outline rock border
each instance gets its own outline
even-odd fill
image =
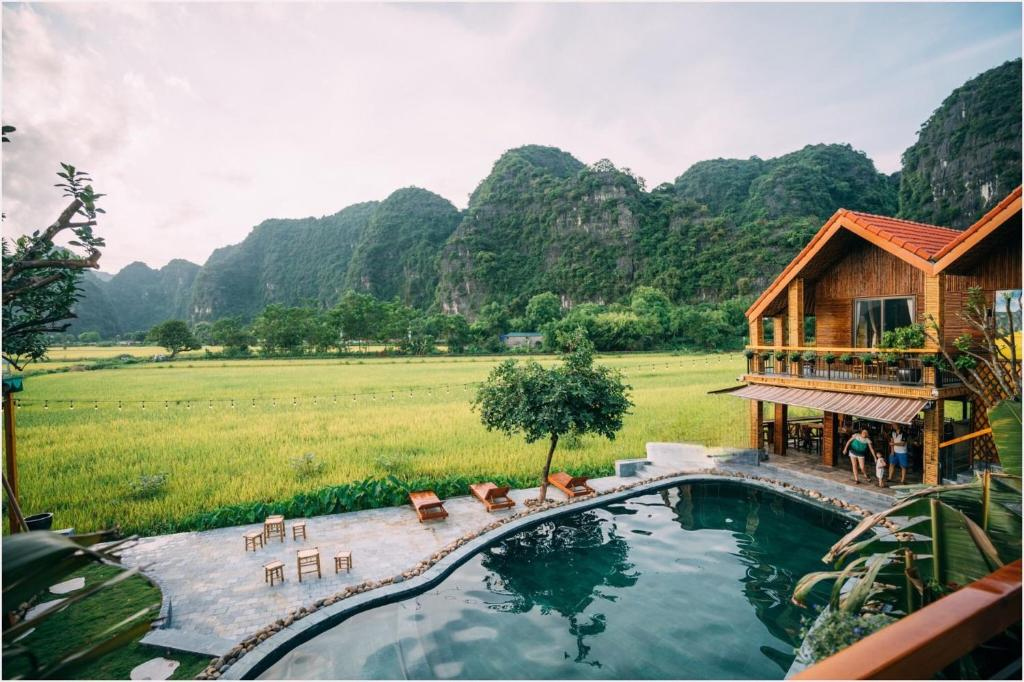
[[[825,495],[815,490],[757,475],[721,469],[702,469],[693,471],[670,473],[619,486],[603,492],[565,500],[548,500],[544,504],[531,506],[495,521],[474,532],[465,534],[400,574],[379,580],[368,580],[345,588],[337,593],[296,609],[246,638],[223,656],[215,659],[195,678],[200,680],[219,679],[253,679],[292,649],[349,617],[367,609],[420,593],[439,583],[456,568],[485,547],[530,525],[568,512],[570,508],[587,509],[620,499],[682,483],[735,479],[744,480],[828,510],[857,520],[869,516],[871,512],[858,505]]]

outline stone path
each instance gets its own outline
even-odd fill
[[[169,607],[164,629],[150,631],[144,642],[168,648],[221,656],[242,639],[293,610],[365,580],[378,580],[402,573],[460,536],[476,532],[510,511],[487,512],[477,500],[468,496],[446,499],[447,520],[419,523],[411,507],[385,508],[311,518],[306,521],[308,539],[291,540],[291,520],[287,520],[288,533],[284,543],[274,539],[257,552],[243,552],[243,532],[263,529],[259,524],[144,538],[121,554],[125,565],[140,566],[161,588]],[[721,468],[783,481],[854,502],[872,511],[889,505],[891,498],[796,472],[756,464],[728,463],[717,452],[693,445],[649,443],[646,465],[630,478],[614,476],[590,481],[598,492],[670,473]],[[296,550],[319,547],[323,577],[305,576],[300,584],[296,574]],[[285,563],[285,582],[270,588],[264,581],[263,565],[277,558]],[[339,550],[352,551],[353,571],[335,574],[333,556]],[[518,511],[525,500],[536,496],[536,489],[512,490]],[[562,493],[549,487],[549,497],[564,500]]]

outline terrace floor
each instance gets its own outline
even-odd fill
[[[874,477],[875,472],[872,460],[868,456],[865,466],[871,479],[866,483],[863,476],[859,485],[854,485],[848,457],[844,456],[838,466],[830,466],[822,463],[820,454],[800,450],[788,449],[785,456],[769,455],[768,466],[781,469],[808,474],[838,483],[867,489],[890,496],[895,497],[897,490],[891,487],[879,488]],[[921,471],[912,470],[907,473],[906,485],[920,484],[922,480]],[[900,485],[899,472],[897,468],[893,481],[886,486]]]
[[[258,524],[143,538],[122,553],[124,565],[141,567],[163,589],[167,617],[161,629],[151,631],[143,642],[162,647],[220,656],[252,633],[299,608],[366,580],[382,580],[408,571],[460,536],[477,532],[510,510],[488,513],[476,499],[468,496],[444,500],[449,516],[446,520],[420,523],[411,507],[383,508],[306,519],[308,540],[292,540],[289,520],[286,541],[271,540],[263,550],[244,552],[242,533],[263,528]],[[613,476],[590,481],[598,492],[668,474],[695,473],[714,468],[743,472],[805,488],[854,503],[872,511],[887,507],[892,498],[864,485],[857,486],[819,474],[808,468],[790,467],[773,462],[759,466],[727,463],[701,446],[651,442],[647,447],[649,464],[635,477],[623,478]],[[295,550],[314,547],[320,549],[322,578],[305,575],[301,584],[296,578]],[[263,565],[277,558],[285,563],[285,582],[272,588],[264,582]],[[352,551],[353,571],[335,574],[333,556],[339,550]],[[518,510],[526,499],[536,496],[536,488],[511,491]],[[562,493],[549,487],[549,497],[563,499]]]

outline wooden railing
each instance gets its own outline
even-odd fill
[[[1021,622],[1022,595],[1021,588],[1021,561],[1018,560],[868,636],[834,655],[798,673],[792,679],[928,679],[936,673],[1015,624]]]
[[[942,387],[958,385],[960,380],[955,373],[936,366],[935,350],[915,349],[905,350],[828,347],[780,346],[747,346],[748,353],[754,353],[748,360],[747,374],[767,376],[788,376],[820,380],[879,384]],[[864,356],[872,356],[868,362],[864,362]],[[846,362],[842,361],[845,355],[850,359]],[[933,361],[928,361],[929,354]]]
[[[874,348],[857,348],[814,346],[783,346],[761,345],[749,345],[745,348],[757,351],[803,352],[808,351],[824,354],[828,353],[839,354],[848,353],[854,355],[868,353],[883,354],[888,352],[916,354],[937,354],[938,350],[921,348],[901,350]]]

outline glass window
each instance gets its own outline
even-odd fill
[[[1001,290],[996,292],[994,302],[997,332],[1004,335],[1009,334],[1011,320],[1010,315],[1012,315],[1013,331],[1018,333],[1021,329],[1021,290]],[[1006,313],[1009,308],[1009,315]]]
[[[886,331],[912,324],[914,320],[913,297],[895,297],[880,299],[859,299],[855,301],[853,325],[853,347],[876,348],[880,343],[882,334]]]

